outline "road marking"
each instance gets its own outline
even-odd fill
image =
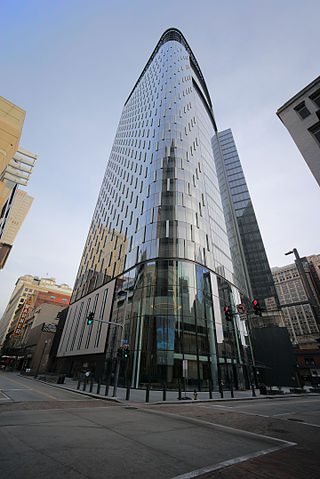
[[[244,404],[225,406],[231,409],[243,408],[247,408],[255,406],[263,406],[267,405],[275,407],[274,406],[275,404],[279,405],[298,404],[302,404],[302,400],[295,401],[291,401],[287,402],[287,399],[289,400],[290,398],[279,398],[279,401],[277,401],[278,397],[275,401],[275,399],[271,400],[263,401],[259,401],[253,404],[251,400],[249,404]],[[313,402],[319,402],[319,399],[312,399],[306,398],[308,403]]]
[[[170,479],[191,479],[207,473],[222,469],[229,466],[236,464],[264,455],[271,453],[284,448],[289,447],[297,444],[294,443],[286,443],[288,444],[276,446],[268,449],[257,451],[257,452],[235,458],[212,465],[208,466],[177,476]]]
[[[23,386],[23,389],[27,389],[32,390],[32,391],[44,396],[50,399],[57,400],[57,398],[53,396],[43,392],[39,391],[39,390],[26,385],[18,381],[8,377],[4,376],[6,380],[8,380],[17,384]]]
[[[9,400],[9,401],[11,400],[10,397],[7,396],[4,391],[0,389],[0,395],[4,396],[5,397],[0,397],[0,400],[7,400],[5,401]]]
[[[228,426],[226,426],[199,419],[188,417],[166,412],[147,409],[143,409],[144,412],[168,416],[173,416],[178,419],[198,424],[205,424],[210,426],[215,429],[227,430],[237,435],[241,435],[249,437],[262,439],[278,443],[278,445],[246,455],[231,459],[212,465],[208,466],[180,475],[176,476],[170,479],[189,479],[217,470],[254,458],[274,452],[281,449],[297,445],[297,443],[283,440],[269,436],[238,429]]]

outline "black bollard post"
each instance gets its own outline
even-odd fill
[[[221,398],[224,398],[223,387],[221,383],[219,385],[220,394]]]
[[[212,383],[210,379],[209,384],[209,398],[211,399],[213,398]]]
[[[252,392],[252,397],[256,397],[256,391],[255,393],[254,383],[251,384]]]
[[[109,380],[107,380],[105,390],[105,396],[108,396],[109,392]]]
[[[77,390],[79,390],[80,389],[81,379],[80,377],[78,380],[77,386]]]
[[[166,384],[163,384],[163,401],[166,401],[166,396],[167,388]]]
[[[182,398],[182,396],[181,385],[179,381],[178,390],[178,400],[181,400]]]
[[[151,385],[147,384],[146,389],[146,397],[145,401],[146,403],[149,402],[150,390],[150,386]]]
[[[230,384],[230,388],[231,398],[234,398],[234,394],[233,385],[231,381]]]
[[[91,376],[90,390],[89,392],[91,393],[93,389],[93,379]]]
[[[99,378],[97,385],[97,395],[100,394],[101,382]]]
[[[85,376],[83,386],[83,391],[85,391],[86,390],[86,386],[87,380]]]
[[[130,383],[128,383],[126,390],[126,400],[129,401],[130,397]]]

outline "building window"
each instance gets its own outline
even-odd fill
[[[316,102],[316,104],[320,109],[320,89],[318,90],[309,97],[315,104]]]
[[[306,106],[305,107],[305,102],[302,102],[293,109],[297,112],[301,119],[304,119],[310,115],[310,112]]]
[[[316,140],[320,146],[320,122],[319,122],[313,126],[310,129],[309,127],[309,131]]]
[[[311,367],[315,368],[316,367],[315,362],[313,358],[304,358],[305,366],[307,367]]]

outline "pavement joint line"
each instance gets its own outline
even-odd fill
[[[320,425],[311,423],[303,422],[305,421],[301,422],[299,420],[299,424],[304,425],[306,425],[314,427],[320,428]],[[288,421],[290,419],[284,419]]]
[[[236,413],[238,414],[242,414],[255,416],[267,418],[273,417],[274,416],[269,416],[256,413],[240,411],[237,410]],[[228,412],[232,412],[233,410],[233,408],[231,407],[226,407],[228,406],[222,407],[224,406],[218,406],[220,407],[228,411]],[[199,405],[198,407],[205,408],[207,408],[207,406],[203,406]]]
[[[296,446],[297,443],[292,442],[270,436],[260,434],[247,431],[240,429],[218,424],[211,422],[195,418],[191,418],[186,416],[176,414],[162,411],[152,410],[146,408],[142,408],[141,410],[152,414],[152,413],[169,416],[173,416],[177,419],[185,420],[198,424],[204,424],[216,429],[220,429],[229,431],[237,435],[244,435],[249,437],[262,439],[273,442],[280,443],[286,447]]]

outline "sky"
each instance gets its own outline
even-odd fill
[[[297,248],[301,256],[320,253],[320,224],[319,219],[320,189],[288,132],[276,115],[277,109],[319,75],[319,30],[320,2],[316,0],[227,0],[220,2],[213,0],[116,0],[0,0],[0,95],[27,111],[20,145],[39,156],[26,191],[35,198],[33,204],[19,232],[5,267],[0,273],[0,317],[5,309],[18,277],[25,274],[56,278],[57,284],[66,283],[73,286],[102,180],[124,103],[163,32],[171,26],[182,31],[195,55],[205,78],[211,96],[218,130],[232,129],[271,267],[293,263],[293,257],[284,257],[285,252]]]

